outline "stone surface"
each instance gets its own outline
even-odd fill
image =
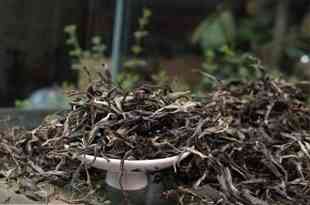
[[[5,182],[1,181],[0,182],[0,204],[36,204],[38,203],[34,201],[29,199],[23,195],[19,194],[16,194],[13,190],[9,189]]]
[[[24,127],[28,129],[31,129],[36,127],[40,125],[43,120],[46,116],[54,113],[58,111],[59,110],[20,110],[12,108],[7,108],[9,109],[0,109],[0,129],[3,128],[8,128],[13,126]]]
[[[44,204],[53,205],[67,205],[69,204],[55,198],[51,198],[49,202],[40,202],[32,200],[25,196],[24,195],[15,193],[13,188],[11,188],[2,180],[0,180],[0,204],[24,204],[35,204],[39,205]]]

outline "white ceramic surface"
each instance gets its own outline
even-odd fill
[[[176,156],[165,158],[160,159],[144,160],[124,160],[124,170],[128,172],[140,172],[157,171],[173,166],[178,160],[182,160],[190,154],[187,152],[185,153],[184,153],[180,156]],[[94,162],[94,156],[90,155],[84,155],[80,157],[80,160],[91,164],[93,167],[113,172],[120,172],[121,168],[121,160],[119,159],[110,159],[100,157],[96,157],[96,159]]]
[[[144,189],[148,184],[148,178],[145,172],[124,172],[122,178],[121,177],[121,173],[119,172],[109,172],[108,170],[106,177],[106,183],[112,187],[117,189],[121,190],[120,181],[120,177],[122,180],[122,185],[124,190],[131,191]]]
[[[90,164],[94,167],[100,169],[107,170],[106,183],[116,189],[121,189],[120,183],[121,182],[124,190],[139,190],[144,188],[148,185],[148,181],[147,172],[158,171],[167,168],[171,167],[179,161],[187,157],[191,153],[187,152],[180,156],[176,156],[165,158],[160,159],[144,160],[124,160],[123,171],[123,175],[121,176],[121,161],[123,160],[117,159],[109,159],[98,157],[97,156],[95,160],[93,155],[84,155],[78,158],[85,162]],[[120,181],[120,177],[123,180]]]

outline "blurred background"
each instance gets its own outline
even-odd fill
[[[66,108],[66,99],[63,95],[63,90],[78,87],[82,89],[87,86],[89,76],[81,69],[86,66],[91,74],[104,69],[111,69],[116,83],[126,89],[145,81],[160,84],[169,84],[179,90],[190,88],[196,93],[202,93],[211,87],[213,78],[227,81],[253,79],[256,75],[256,71],[248,66],[249,55],[256,56],[272,74],[293,80],[306,81],[310,79],[310,0],[304,0],[199,0],[55,0],[51,1],[29,0],[0,0],[0,106],[32,109],[59,108]]]

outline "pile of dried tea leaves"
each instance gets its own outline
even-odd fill
[[[285,81],[273,80],[265,77],[256,81],[223,87],[219,87],[213,92],[208,94],[208,102],[202,105],[200,121],[196,125],[188,140],[190,146],[194,146],[195,154],[182,162],[176,180],[180,179],[175,189],[167,192],[165,196],[175,198],[182,204],[222,204],[233,205],[237,204],[248,205],[285,205],[298,204],[303,205],[310,204],[310,107],[303,102],[305,99],[301,91]]]
[[[193,100],[188,92],[174,92],[167,87],[143,85],[129,92],[111,86],[103,79],[92,83],[85,92],[72,92],[72,109],[47,119],[36,129],[29,131],[15,129],[0,133],[0,146],[1,174],[8,178],[25,178],[35,184],[45,180],[55,183],[67,183],[83,177],[91,192],[95,182],[91,180],[94,170],[76,159],[82,154],[90,154],[99,157],[125,159],[152,159],[173,156],[189,151],[191,155],[181,162],[173,175],[175,184],[172,190],[163,193],[163,197],[175,199],[177,203],[183,204],[262,205],[310,204],[310,109],[304,102],[304,97],[300,91],[292,85],[282,80],[273,80],[265,76],[253,82],[220,85],[206,96],[203,102]]]

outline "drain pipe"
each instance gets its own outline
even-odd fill
[[[119,70],[121,66],[121,55],[122,57],[121,48],[122,36],[124,25],[124,8],[125,0],[116,0],[115,14],[114,27],[113,33],[112,52],[112,64],[111,69],[112,79],[113,83],[115,83],[117,79],[117,75]]]

